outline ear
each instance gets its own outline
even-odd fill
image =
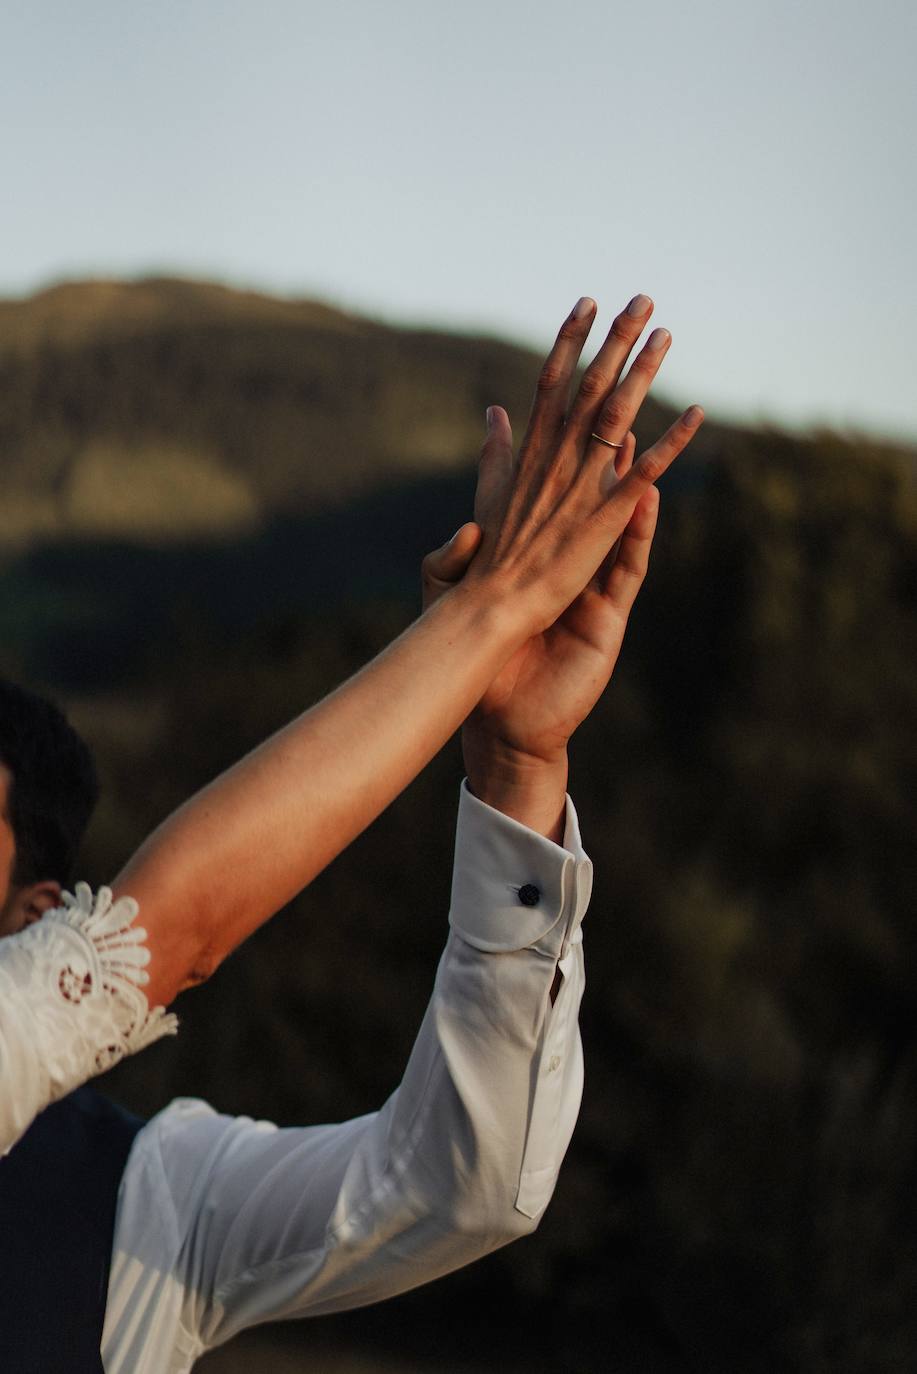
[[[41,919],[44,913],[61,905],[61,884],[49,880],[25,886],[17,891],[13,899],[13,905],[21,923],[19,928],[23,928]]]

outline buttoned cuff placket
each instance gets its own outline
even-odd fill
[[[536,1056],[530,1112],[515,1207],[528,1218],[538,1217],[550,1199],[578,1106],[582,1075],[581,1046],[576,1022],[584,984],[581,925],[592,893],[592,864],[583,850],[575,808],[567,797],[563,846],[557,845],[482,802],[471,793],[465,782],[461,789],[450,917],[451,928],[470,945],[490,955],[532,950],[558,968],[563,976],[553,1008],[547,999]]]
[[[569,796],[566,801],[564,844],[559,846],[474,797],[465,782],[461,789],[449,924],[467,943],[485,952],[496,953],[532,949],[556,963],[565,958],[581,924],[591,895],[593,866],[583,850],[576,813]]]

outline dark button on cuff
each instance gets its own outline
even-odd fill
[[[518,893],[520,902],[527,907],[533,907],[537,905],[540,899],[541,895],[539,888],[531,884],[525,884],[520,888]]]

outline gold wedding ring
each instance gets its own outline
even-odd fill
[[[619,449],[624,447],[624,442],[618,443],[606,439],[600,436],[596,433],[592,432],[591,437],[602,444],[614,448]]]

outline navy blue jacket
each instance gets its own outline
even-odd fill
[[[102,1374],[100,1345],[104,1321],[118,1188],[134,1138],[144,1123],[88,1088],[81,1088],[39,1115],[26,1134],[0,1162],[0,1371],[4,1374]]]

